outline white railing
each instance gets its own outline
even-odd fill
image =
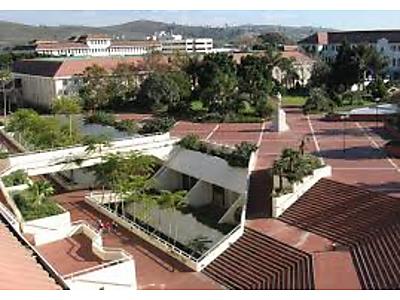
[[[97,195],[100,193],[96,192],[86,196],[85,195],[85,200],[99,210],[105,213],[116,220],[118,222],[122,221],[128,225],[130,230],[136,230],[147,236],[147,241],[163,251],[168,250],[166,253],[171,255],[177,259],[196,271],[200,271],[216,258],[221,253],[241,236],[243,232],[238,232],[244,228],[244,224],[241,223],[232,230],[203,254],[198,258],[197,258],[167,241],[156,234],[143,227],[143,226],[121,215],[118,215],[109,208],[97,202],[92,195]],[[211,255],[213,259],[210,259]]]
[[[72,279],[78,276],[86,274],[103,269],[107,268],[108,267],[123,263],[132,259],[131,257],[126,257],[108,262],[98,265],[88,268],[71,273],[68,274],[63,276],[64,280]]]
[[[12,227],[18,231],[20,231],[20,228],[18,220],[15,217],[10,211],[4,204],[0,202],[0,212],[9,223]]]

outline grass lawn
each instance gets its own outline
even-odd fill
[[[282,100],[282,105],[285,106],[302,106],[304,105],[306,101],[306,97],[304,96],[284,96]]]
[[[342,106],[339,106],[335,108],[335,112],[342,112],[349,111],[353,109],[365,107],[370,106],[375,107],[375,102],[371,101],[361,100],[353,104],[346,104]]]

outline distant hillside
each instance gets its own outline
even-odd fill
[[[189,26],[159,22],[144,20],[138,20],[118,25],[99,27],[75,26],[34,26],[2,21],[0,21],[0,45],[4,46],[25,43],[34,39],[55,39],[60,40],[65,39],[73,35],[88,33],[106,33],[112,36],[122,36],[126,39],[143,39],[148,35],[158,31],[172,31],[176,34],[181,34],[187,37],[209,37],[214,39],[217,46],[221,45],[236,39],[243,34],[260,34],[268,32],[281,32],[289,38],[297,41],[319,30],[331,30],[329,29],[310,27],[294,27],[275,25],[248,25],[224,27]]]

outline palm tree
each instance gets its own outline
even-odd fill
[[[206,236],[200,235],[190,241],[187,245],[192,251],[192,255],[195,253],[199,253],[201,254],[207,250],[209,249],[209,248],[208,244],[212,243],[212,240],[208,239]]]
[[[1,71],[0,69],[0,80],[2,85],[3,103],[3,108],[4,122],[6,122],[7,110],[7,102],[6,89],[6,85],[12,78],[12,76],[10,70],[6,69],[2,69]]]
[[[55,190],[53,186],[47,181],[45,180],[41,180],[43,181],[39,181],[32,183],[30,183],[27,191],[28,191],[29,195],[35,204],[35,205],[39,206],[50,196],[54,194]]]
[[[187,191],[179,191],[173,192],[165,190],[163,190],[158,200],[158,204],[161,209],[166,209],[169,213],[169,222],[170,220],[169,229],[169,237],[171,237],[171,231],[172,223],[171,225],[172,217],[172,213],[176,210],[182,208],[186,205],[185,200],[184,202],[186,195]],[[178,237],[178,227],[176,222],[175,225],[175,232],[174,245]]]
[[[66,96],[62,96],[57,98],[53,101],[52,108],[53,113],[58,114],[63,114],[69,117],[69,133],[70,139],[72,136],[72,114],[78,114],[81,112],[82,108],[80,103],[80,99],[76,97]]]

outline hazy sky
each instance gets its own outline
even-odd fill
[[[307,25],[327,27],[339,29],[349,29],[400,28],[400,11],[150,11],[145,11],[0,11],[0,20],[18,22],[27,24],[42,25],[91,25],[96,26],[116,24],[141,19],[145,19],[169,22],[173,22],[188,25],[201,25],[222,26],[226,24],[232,25],[249,24],[262,24],[299,25]]]

